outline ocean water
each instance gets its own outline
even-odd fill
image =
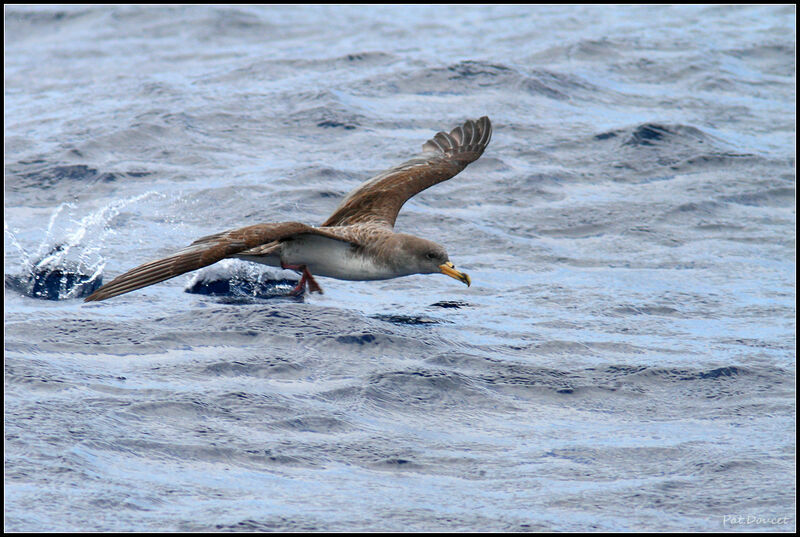
[[[5,104],[4,525],[9,531],[796,531],[796,186],[795,6],[483,6],[5,7]],[[411,199],[401,212],[396,229],[439,241],[473,281],[471,288],[437,274],[370,283],[318,279],[326,293],[287,298],[295,273],[231,261],[97,304],[81,302],[90,289],[141,263],[172,252],[206,234],[262,222],[296,220],[319,225],[347,192],[371,175],[414,155],[432,134],[486,114],[492,119],[495,136],[484,155],[459,175]]]

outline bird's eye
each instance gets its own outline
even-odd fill
[[[436,254],[433,252],[429,252],[426,254],[426,258],[430,260],[432,260],[436,258]]]

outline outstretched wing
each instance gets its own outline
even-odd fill
[[[85,302],[102,300],[142,288],[215,263],[225,258],[268,244],[287,240],[305,234],[314,234],[341,241],[350,242],[335,235],[297,222],[260,224],[224,232],[200,238],[187,247],[168,257],[146,263],[119,276],[86,298]]]
[[[393,228],[398,212],[406,201],[418,193],[436,184],[451,178],[481,156],[491,139],[492,130],[489,118],[485,116],[476,121],[469,120],[449,133],[440,132],[424,144],[422,154],[382,173],[364,183],[351,192],[322,226],[343,226],[358,223],[375,223]]]

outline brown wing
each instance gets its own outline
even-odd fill
[[[345,240],[333,234],[296,222],[260,224],[224,232],[200,238],[187,247],[168,257],[146,263],[119,276],[87,297],[85,301],[98,301],[139,289],[212,264],[232,255],[266,244],[287,240],[296,236],[311,233],[338,240]]]
[[[469,120],[449,133],[440,132],[424,144],[422,154],[398,166],[384,172],[364,183],[351,192],[322,226],[342,226],[365,222],[381,224],[393,228],[398,212],[406,201],[418,193],[436,184],[451,178],[464,169],[467,165],[480,157],[490,141],[492,132],[490,120],[485,116],[476,121]]]

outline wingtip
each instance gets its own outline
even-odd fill
[[[84,298],[83,302],[85,303],[103,300],[110,297],[104,296],[103,289],[104,286]]]
[[[467,119],[460,125],[451,130],[449,134],[443,131],[439,132],[423,144],[423,152],[446,153],[470,151],[468,152],[477,152],[479,156],[487,146],[491,139],[492,129],[491,122],[488,116],[483,116],[476,120]]]

